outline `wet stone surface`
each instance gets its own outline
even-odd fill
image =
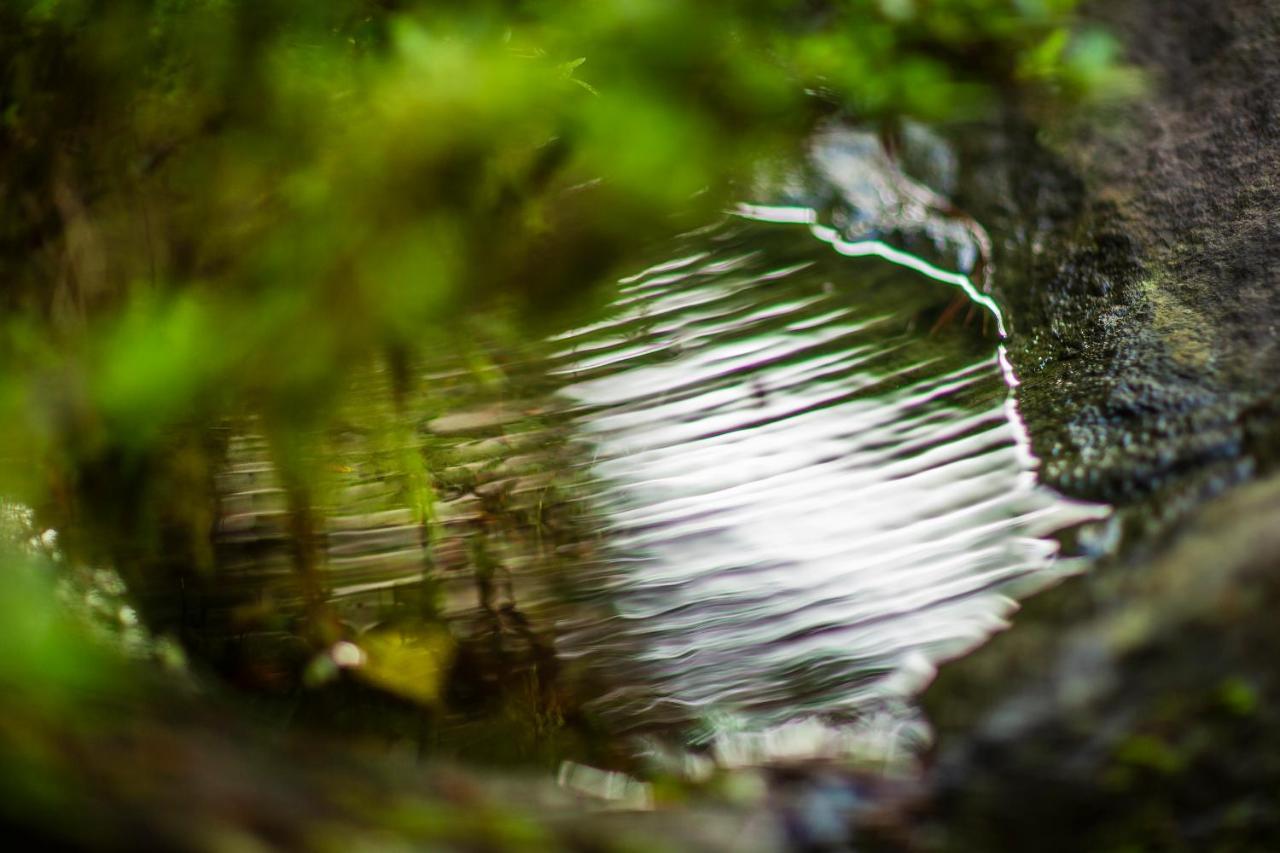
[[[1011,357],[1024,382],[1021,401],[1046,480],[1075,495],[1106,498],[1119,506],[1116,556],[1085,577],[1034,600],[1011,632],[946,670],[925,700],[940,728],[932,830],[917,839],[925,849],[1274,850],[1280,835],[1275,807],[1258,793],[1275,789],[1276,691],[1273,662],[1275,547],[1276,345],[1280,273],[1274,237],[1277,79],[1277,6],[1275,2],[1097,4],[1093,13],[1114,26],[1152,77],[1150,96],[1118,115],[1034,137],[1023,122],[966,137],[961,199],[996,235],[996,291],[1011,309]]]

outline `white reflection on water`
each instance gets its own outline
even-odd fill
[[[1017,381],[1003,347],[958,323],[931,333],[929,320],[950,297],[934,283],[948,284],[991,315],[1002,338],[1005,327],[997,304],[967,280],[879,242],[845,242],[808,209],[756,207],[717,232],[697,236],[676,258],[624,280],[614,319],[563,337],[556,363],[592,451],[613,558],[592,582],[610,595],[616,616],[567,638],[568,651],[610,666],[633,661],[635,686],[602,699],[603,709],[639,723],[729,715],[737,726],[758,732],[818,715],[850,720],[919,692],[940,661],[965,653],[1007,624],[1016,600],[1076,569],[1049,534],[1106,514],[1106,508],[1069,501],[1042,486],[1012,391]]]

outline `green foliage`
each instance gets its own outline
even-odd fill
[[[161,551],[170,564],[192,563],[200,548],[161,548],[162,527],[207,521],[208,513],[159,506],[200,466],[174,460],[173,447],[201,447],[200,435],[230,416],[261,415],[287,469],[303,433],[327,423],[350,371],[389,356],[405,361],[422,342],[457,334],[457,319],[487,301],[513,304],[519,317],[567,302],[654,236],[704,220],[732,197],[732,187],[760,158],[796,147],[818,114],[841,108],[870,121],[908,114],[940,122],[979,115],[999,89],[1019,80],[1066,97],[1098,96],[1117,79],[1112,45],[1094,34],[1072,35],[1072,0],[537,0],[464,3],[267,0],[5,0],[0,7],[0,308],[2,489],[42,507],[59,524],[102,518],[95,536],[124,539],[134,561]]]
[[[10,320],[5,352],[9,383],[49,382],[49,360],[73,399],[40,423],[64,430],[95,429],[103,443],[145,444],[174,422],[249,400],[310,411],[346,366],[381,347],[413,342],[478,295],[545,296],[583,286],[679,209],[692,216],[715,209],[725,183],[764,151],[793,141],[820,106],[806,87],[869,118],[909,112],[931,120],[964,117],[982,109],[991,84],[1016,76],[1090,88],[1112,63],[1108,48],[1091,35],[1075,47],[1068,30],[1070,1],[992,0],[672,3],[664,0],[449,4],[300,3],[226,0],[8,1],[0,12],[3,219],[0,223],[0,266]],[[17,336],[50,342],[58,357],[22,357]]]
[[[653,238],[708,221],[761,160],[794,152],[819,116],[842,110],[861,120],[888,122],[903,114],[941,123],[983,115],[1001,92],[1018,85],[1055,104],[1106,97],[1132,82],[1105,36],[1076,30],[1069,0],[391,0],[0,0],[0,501],[23,500],[59,531],[67,565],[117,567],[152,629],[174,629],[196,581],[207,581],[213,566],[214,486],[231,425],[251,423],[265,435],[293,541],[315,536],[311,507],[336,491],[339,477],[315,461],[324,431],[360,405],[379,460],[397,469],[414,519],[433,520],[438,477],[397,397],[385,412],[349,394],[360,372],[406,373],[417,347],[443,341],[466,349],[467,334],[510,316],[513,336],[545,311],[564,308]],[[116,707],[113,726],[140,700],[138,667],[96,645],[53,596],[55,565],[26,551],[0,548],[7,586],[0,600],[0,634],[9,649],[0,671],[14,711],[0,725],[0,761],[12,810],[40,804],[48,826],[97,799],[77,775],[88,744],[114,743],[93,764],[102,789],[127,789],[135,755],[128,739],[81,732],[86,696]],[[426,706],[440,702],[446,668],[464,649],[426,618],[364,635],[364,682]],[[339,633],[322,614],[300,629],[271,612],[273,630],[312,641],[299,659],[323,662]],[[481,816],[496,844],[535,841],[536,827]],[[314,544],[301,543],[294,563],[315,605]],[[528,703],[551,729],[558,725],[558,705],[538,695]],[[502,368],[471,352],[477,377],[501,383]],[[177,768],[135,798],[161,801]],[[140,715],[137,738],[173,735]],[[127,819],[107,808],[84,823]]]

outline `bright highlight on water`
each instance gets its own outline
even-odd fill
[[[992,317],[1002,338],[1005,328],[998,306],[963,277],[877,242],[846,243],[808,209],[746,206],[717,231],[688,236],[667,261],[624,281],[613,319],[563,337],[555,363],[591,454],[611,553],[586,585],[605,590],[616,615],[566,637],[565,651],[624,676],[628,686],[598,700],[598,708],[622,723],[642,728],[694,721],[759,733],[818,719],[828,733],[888,712],[895,718],[943,660],[965,653],[1005,625],[1017,598],[1053,582],[1078,565],[1062,556],[1053,532],[1106,515],[1105,508],[1069,501],[1037,484],[1036,465],[1010,389],[1017,381],[1001,346],[984,338],[978,324],[937,324],[955,288]]]

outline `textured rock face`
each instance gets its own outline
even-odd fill
[[[1198,849],[1276,849],[1280,839],[1280,811],[1269,794],[1280,780],[1280,683],[1273,663],[1280,632],[1274,615],[1280,600],[1280,529],[1272,521],[1280,511],[1280,479],[1272,478],[1240,488],[1210,504],[1167,552],[1140,569],[1094,582],[1096,611],[1049,639],[1043,633],[1020,637],[1016,629],[978,657],[970,668],[944,674],[934,698],[938,719],[968,726],[964,734],[945,741],[933,778],[936,816],[945,828],[945,849],[1019,850]],[[974,715],[970,689],[1006,676],[1014,666],[1023,673],[999,699]]]
[[[1280,129],[1273,120],[1280,105],[1280,3],[1141,0],[1096,6],[1096,14],[1122,34],[1136,62],[1151,71],[1149,96],[1112,116],[1054,132],[1046,145],[1017,129],[968,145],[966,190],[959,201],[997,237],[995,281],[1010,308],[1015,329],[1014,356],[1026,386],[1023,405],[1049,480],[1072,492],[1122,503],[1159,496],[1172,518],[1207,495],[1245,478],[1274,455],[1264,444],[1280,378],[1280,222],[1271,212],[1280,207]]]
[[[1024,382],[1021,402],[1047,480],[1073,495],[1107,499],[1121,506],[1128,546],[1108,565],[1033,602],[1011,631],[970,658],[946,668],[926,700],[940,733],[930,809],[940,830],[921,845],[951,849],[1280,849],[1280,812],[1266,795],[1280,785],[1280,688],[1274,666],[1280,596],[1280,480],[1273,474],[1280,441],[1280,139],[1280,1],[1138,0],[1094,9],[1128,42],[1134,60],[1152,71],[1151,95],[1105,125],[1095,121],[1036,140],[1015,125],[967,144],[961,203],[995,235],[996,284],[1011,313],[1011,352]]]

